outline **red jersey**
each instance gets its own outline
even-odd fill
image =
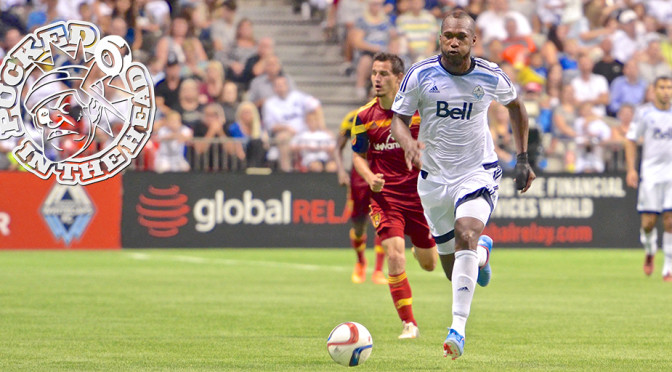
[[[385,197],[389,196],[404,200],[411,196],[420,199],[417,195],[417,178],[420,170],[414,168],[409,171],[406,164],[404,151],[392,136],[391,131],[391,122],[393,115],[393,111],[384,109],[380,106],[378,98],[375,98],[367,104],[359,109],[351,131],[352,137],[352,148],[354,152],[365,153],[371,170],[374,173],[383,173],[385,182],[381,195]],[[412,136],[417,139],[419,130],[420,118],[417,113],[412,118],[410,128]]]

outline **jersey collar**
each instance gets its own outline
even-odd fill
[[[474,70],[476,64],[475,61],[474,57],[470,57],[471,60],[470,67],[466,72],[459,74],[449,72],[441,62],[441,56],[439,53],[439,64],[445,72],[446,72],[451,75],[456,76],[463,76],[468,74]]]

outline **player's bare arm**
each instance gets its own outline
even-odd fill
[[[516,188],[523,193],[527,191],[536,177],[534,172],[529,165],[527,149],[529,130],[529,125],[528,116],[524,106],[520,100],[517,98],[506,105],[511,121],[512,131],[514,136],[517,152],[517,162],[515,170],[515,176]]]
[[[384,185],[384,176],[380,173],[374,174],[371,170],[365,153],[353,153],[353,165],[358,173],[362,176],[369,186],[373,192],[381,192]]]
[[[409,128],[412,116],[403,115],[396,113],[393,116],[391,124],[391,132],[393,136],[405,152],[406,165],[410,171],[414,166],[420,170],[422,166],[421,159],[421,151],[424,147],[424,144],[413,138]]]
[[[627,139],[624,142],[625,157],[627,174],[626,172],[626,184],[630,187],[637,188],[639,179],[639,175],[636,169],[635,164],[637,149],[637,143],[631,140]]]
[[[337,174],[339,185],[344,186],[349,186],[350,182],[350,178],[348,173],[345,169],[343,162],[343,151],[345,146],[349,141],[349,137],[341,135],[337,139],[337,143],[334,152],[334,158],[337,168]]]

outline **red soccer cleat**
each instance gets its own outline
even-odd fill
[[[356,262],[351,278],[352,282],[356,284],[360,284],[364,282],[366,279],[366,268],[367,266],[366,261],[363,264],[358,262],[357,264]]]
[[[663,276],[663,281],[666,282],[672,282],[672,273],[669,273],[669,272]]]

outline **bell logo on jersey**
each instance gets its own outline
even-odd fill
[[[473,103],[462,102],[461,107],[454,107],[460,104],[455,104],[451,105],[447,102],[443,101],[437,101],[437,107],[436,116],[443,118],[449,117],[453,119],[470,120],[472,110],[473,106]],[[448,109],[452,106],[452,109]]]
[[[659,128],[655,128],[653,129],[653,133],[652,135],[653,139],[668,140],[672,139],[672,128],[667,128],[669,129],[665,130]]]

